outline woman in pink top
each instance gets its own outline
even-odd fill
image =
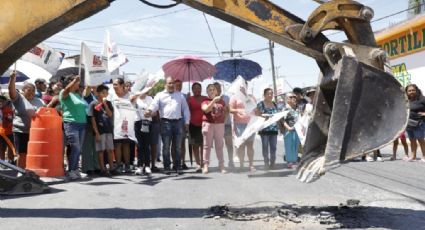
[[[241,136],[250,120],[251,115],[245,111],[245,103],[236,97],[232,96],[229,103],[230,111],[233,114],[234,132],[237,137]],[[244,166],[245,147],[247,149],[247,153],[249,161],[249,169],[252,173],[257,169],[253,166],[254,154],[254,149],[253,147],[255,134],[251,135],[240,147],[236,149],[239,159],[241,170]]]
[[[209,84],[207,88],[208,98],[202,102],[202,110],[204,113],[203,117],[202,130],[203,137],[204,155],[204,165],[203,172],[204,174],[208,173],[208,169],[210,157],[211,148],[214,140],[214,144],[216,153],[219,163],[219,168],[222,174],[227,172],[224,167],[223,150],[223,145],[224,127],[226,108],[225,103],[222,99],[221,96],[217,96],[217,92],[216,88],[213,84]]]
[[[190,113],[189,136],[190,143],[192,147],[192,151],[194,155],[195,159],[197,165],[196,172],[201,172],[202,170],[201,166],[202,162],[202,155],[203,139],[202,132],[203,112],[201,108],[201,103],[207,98],[201,95],[202,87],[200,83],[197,82],[192,85],[192,89],[193,95],[188,98],[188,104]]]

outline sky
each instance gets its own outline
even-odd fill
[[[214,64],[222,60],[230,58],[228,54],[219,56],[218,52],[233,50],[242,52],[241,56],[259,63],[263,69],[263,75],[251,81],[250,85],[252,93],[257,97],[261,97],[262,90],[272,84],[271,61],[269,51],[265,50],[254,53],[252,52],[267,48],[269,40],[234,26],[234,33],[233,46],[231,40],[231,28],[230,24],[212,16],[205,15],[209,24],[218,49],[216,49],[203,13],[182,4],[169,9],[159,9],[148,6],[137,0],[117,0],[111,3],[110,7],[60,32],[46,40],[46,44],[63,52],[67,55],[74,55],[79,53],[82,40],[95,52],[100,52],[105,31],[110,30],[111,38],[127,56],[129,62],[120,68],[120,72],[131,73],[139,73],[145,70],[152,73],[156,73],[164,63],[178,56],[185,55],[197,55]],[[319,69],[313,59],[275,43],[275,64],[280,81],[284,82],[284,91],[289,91],[293,87],[305,87],[315,85],[318,79]],[[358,0],[363,4],[371,7],[375,13],[374,20],[406,9],[408,5],[407,0],[394,0],[390,1],[376,0]],[[272,0],[275,4],[306,20],[311,12],[320,5],[311,0]],[[378,30],[406,19],[408,13],[404,12],[372,23],[373,30]],[[346,38],[343,33],[334,34],[335,31],[327,31],[329,40],[341,41]],[[166,5],[174,2],[170,0],[150,0],[155,3]],[[185,83],[183,91],[187,88]]]

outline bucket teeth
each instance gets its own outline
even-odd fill
[[[358,61],[355,57],[343,56],[341,60],[337,63],[332,74],[321,77],[315,102],[315,109],[312,121],[309,126],[301,160],[298,170],[298,177],[301,181],[310,182],[317,179],[332,167],[338,166],[340,162],[351,159],[380,148],[394,140],[405,128],[408,116],[408,102],[402,87],[392,75]]]

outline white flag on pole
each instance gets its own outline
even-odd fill
[[[85,74],[85,81],[86,85],[91,86],[97,86],[110,79],[110,75],[107,71],[106,61],[102,60],[101,56],[95,55],[84,42],[82,42],[81,49],[81,60],[82,68],[84,68]]]
[[[45,44],[41,43],[36,46],[32,48],[26,53],[21,57],[21,60],[29,62],[38,66],[46,70],[52,75],[56,74],[57,71],[64,57],[64,53],[60,52],[59,52]]]
[[[247,93],[247,83],[245,79],[244,79],[240,76],[238,76],[231,84],[228,90],[229,94],[234,96],[238,98],[244,105],[245,112],[249,113],[253,111],[256,108],[257,104],[255,98]]]
[[[107,64],[108,70],[110,73],[117,69],[128,62],[128,60],[122,51],[117,47],[116,43],[112,42],[110,38],[110,34],[109,31],[106,31],[105,37],[104,39],[102,55],[107,60]]]

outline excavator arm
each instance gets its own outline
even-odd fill
[[[266,38],[315,59],[321,71],[317,87],[317,95],[314,102],[314,115],[309,127],[301,161],[298,170],[298,176],[301,181],[313,181],[333,167],[337,166],[342,162],[379,148],[391,142],[405,129],[408,115],[407,99],[401,86],[390,73],[385,71],[387,64],[386,53],[377,47],[370,22],[373,17],[373,9],[351,0],[338,0],[328,1],[316,0],[320,5],[305,21],[267,0],[174,0],[175,2],[185,4]],[[9,9],[6,14],[0,15],[0,33],[7,36],[0,36],[0,72],[4,72],[11,64],[33,46],[63,29],[107,7],[112,0],[69,0],[65,1],[49,0],[2,0],[0,4],[0,8]],[[344,31],[348,40],[343,43],[331,42],[322,32],[330,29]],[[44,6],[50,3],[50,7]]]

